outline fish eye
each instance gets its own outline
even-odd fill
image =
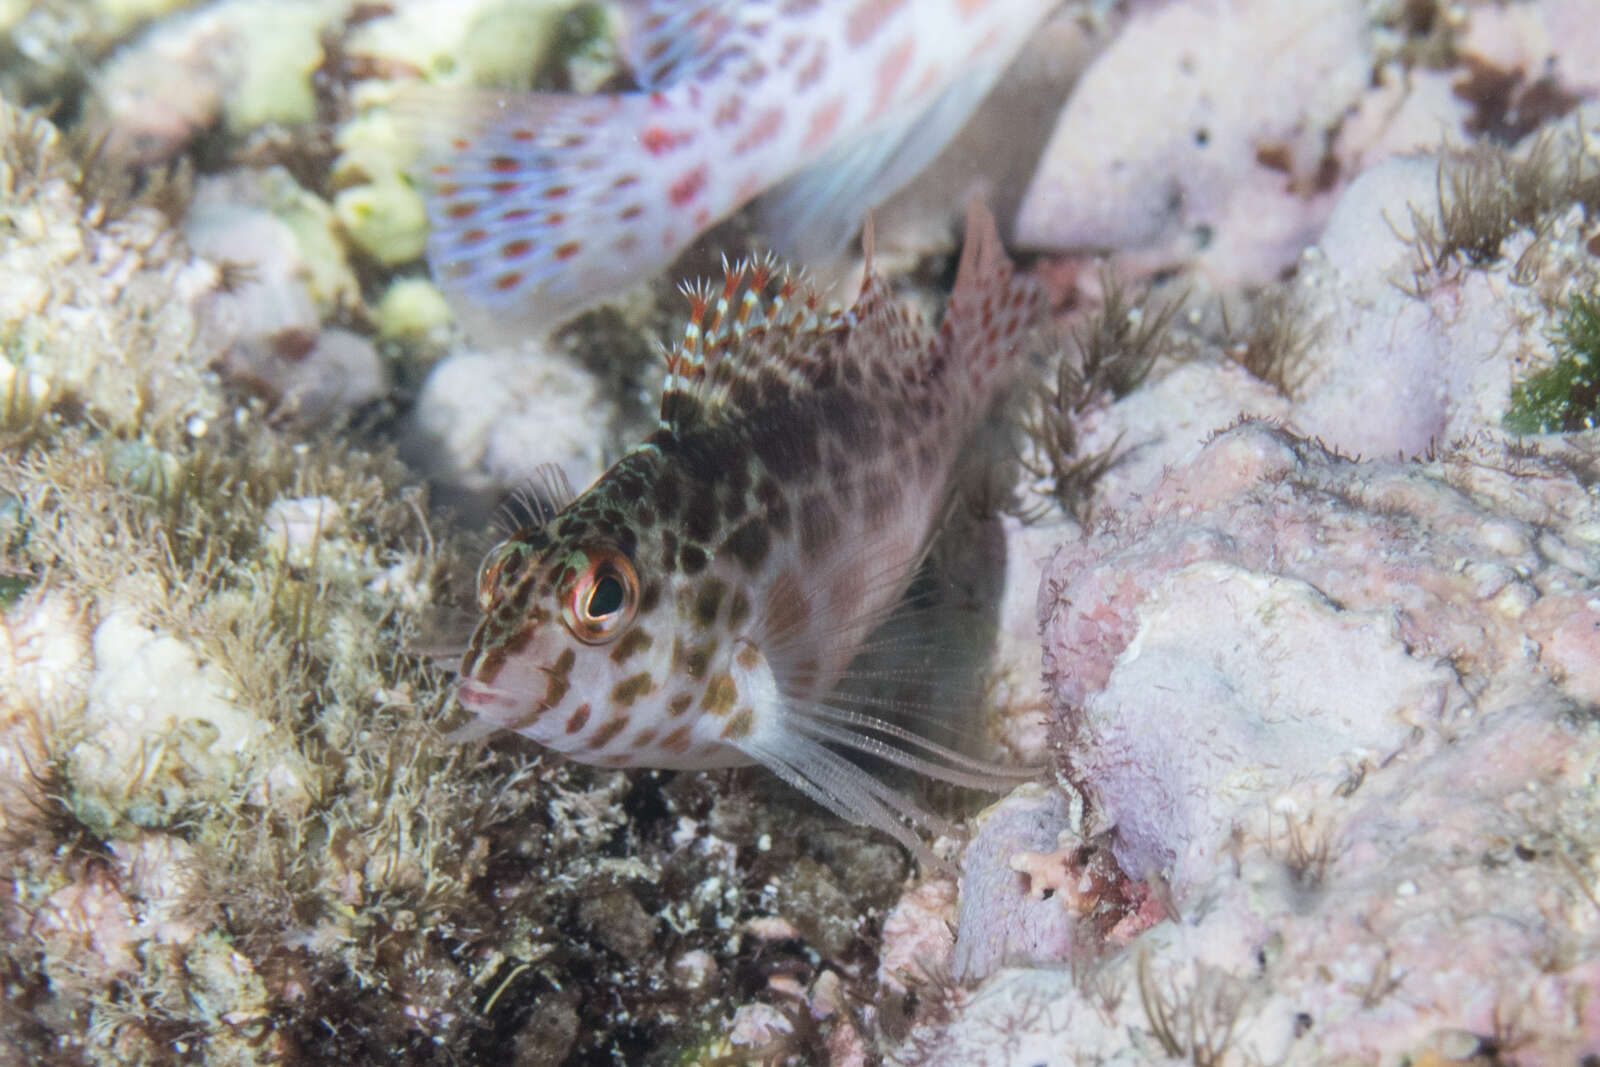
[[[563,614],[567,626],[579,640],[592,644],[606,643],[616,638],[634,615],[638,598],[638,580],[631,563],[623,554],[614,550],[604,550],[590,555],[589,566],[573,585],[567,597]]]

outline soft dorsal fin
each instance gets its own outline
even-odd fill
[[[665,351],[666,373],[660,412],[660,428],[677,435],[754,406],[774,384],[795,390],[815,383],[822,372],[834,363],[839,339],[854,321],[851,312],[820,310],[820,298],[809,283],[769,256],[723,264],[724,277],[720,285],[703,281],[681,287],[691,307],[681,340]]]
[[[739,0],[628,0],[624,3],[625,23],[622,45],[626,59],[641,87],[647,90],[663,89],[691,74],[700,66],[711,61],[722,48],[737,47],[737,37],[746,20],[740,10],[751,6]]]

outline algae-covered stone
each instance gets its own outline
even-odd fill
[[[352,31],[345,47],[349,54],[367,61],[380,70],[417,70],[432,82],[467,85],[478,84],[509,88],[527,88],[547,53],[564,11],[572,6],[570,0],[425,0],[396,7],[389,15],[368,21]]]
[[[404,174],[414,161],[418,151],[418,139],[401,128],[387,108],[395,93],[391,83],[367,82],[352,91],[351,102],[357,113],[335,132],[334,142],[340,153],[333,166],[330,178],[335,188],[340,188]]]
[[[204,662],[195,650],[173,635],[144,625],[130,608],[115,608],[95,628],[92,644],[95,665],[83,711],[83,737],[69,752],[69,777],[74,786],[73,809],[81,820],[108,834],[125,819],[142,826],[163,826],[192,804],[226,798],[250,749],[262,742],[270,726],[235,702],[230,679],[213,663]]]
[[[414,187],[397,178],[391,177],[341,191],[334,200],[334,212],[352,243],[387,267],[419,259],[425,247],[428,226],[426,212],[421,196]]]
[[[453,320],[453,315],[441,291],[431,282],[423,278],[400,278],[392,282],[379,301],[377,308],[379,338],[413,346],[442,347]]]
[[[260,181],[267,208],[293,232],[300,251],[307,287],[324,317],[342,305],[358,303],[359,288],[338,235],[338,224],[335,211],[327,202],[299,185],[287,171],[279,166],[261,172]]]
[[[240,28],[236,39],[243,43],[241,69],[224,99],[224,116],[229,130],[240,134],[269,123],[292,124],[308,122],[316,118],[316,98],[311,76],[324,60],[320,37],[326,16],[319,3],[272,1],[241,6],[235,13]]]

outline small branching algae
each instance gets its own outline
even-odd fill
[[[1600,296],[1576,294],[1569,299],[1565,312],[1556,324],[1551,339],[1557,355],[1555,363],[1513,385],[1511,403],[1501,422],[1508,431],[1520,434],[1581,432],[1600,426]]]
[[[1053,503],[1080,520],[1086,517],[1094,485],[1115,462],[1114,448],[1095,452],[1084,451],[1077,424],[1089,409],[1122,397],[1136,389],[1168,346],[1172,321],[1185,302],[1182,296],[1155,307],[1147,290],[1132,298],[1108,271],[1101,278],[1103,301],[1087,322],[1071,332],[1071,350],[1063,350],[1055,359],[1054,381],[1042,381],[1029,399],[1021,419],[1027,446],[1021,462],[1026,473],[1045,487],[1046,505],[1022,511],[1023,519],[1037,519]]]
[[[1569,149],[1556,134],[1539,137],[1525,153],[1517,153],[1489,142],[1477,142],[1466,147],[1445,150],[1439,158],[1433,206],[1409,208],[1411,244],[1416,256],[1412,289],[1422,292],[1426,279],[1456,266],[1483,269],[1501,260],[1506,239],[1523,230],[1541,236],[1555,214],[1577,203],[1588,216],[1600,208],[1600,170],[1580,135]]]

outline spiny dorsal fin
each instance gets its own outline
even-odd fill
[[[768,255],[730,265],[725,259],[722,285],[701,281],[680,287],[691,307],[681,340],[665,351],[666,375],[660,412],[660,427],[676,435],[749,408],[761,391],[760,382],[778,382],[791,389],[812,385],[830,364],[838,345],[829,343],[853,321],[847,311],[820,311],[820,297],[806,281]]]

